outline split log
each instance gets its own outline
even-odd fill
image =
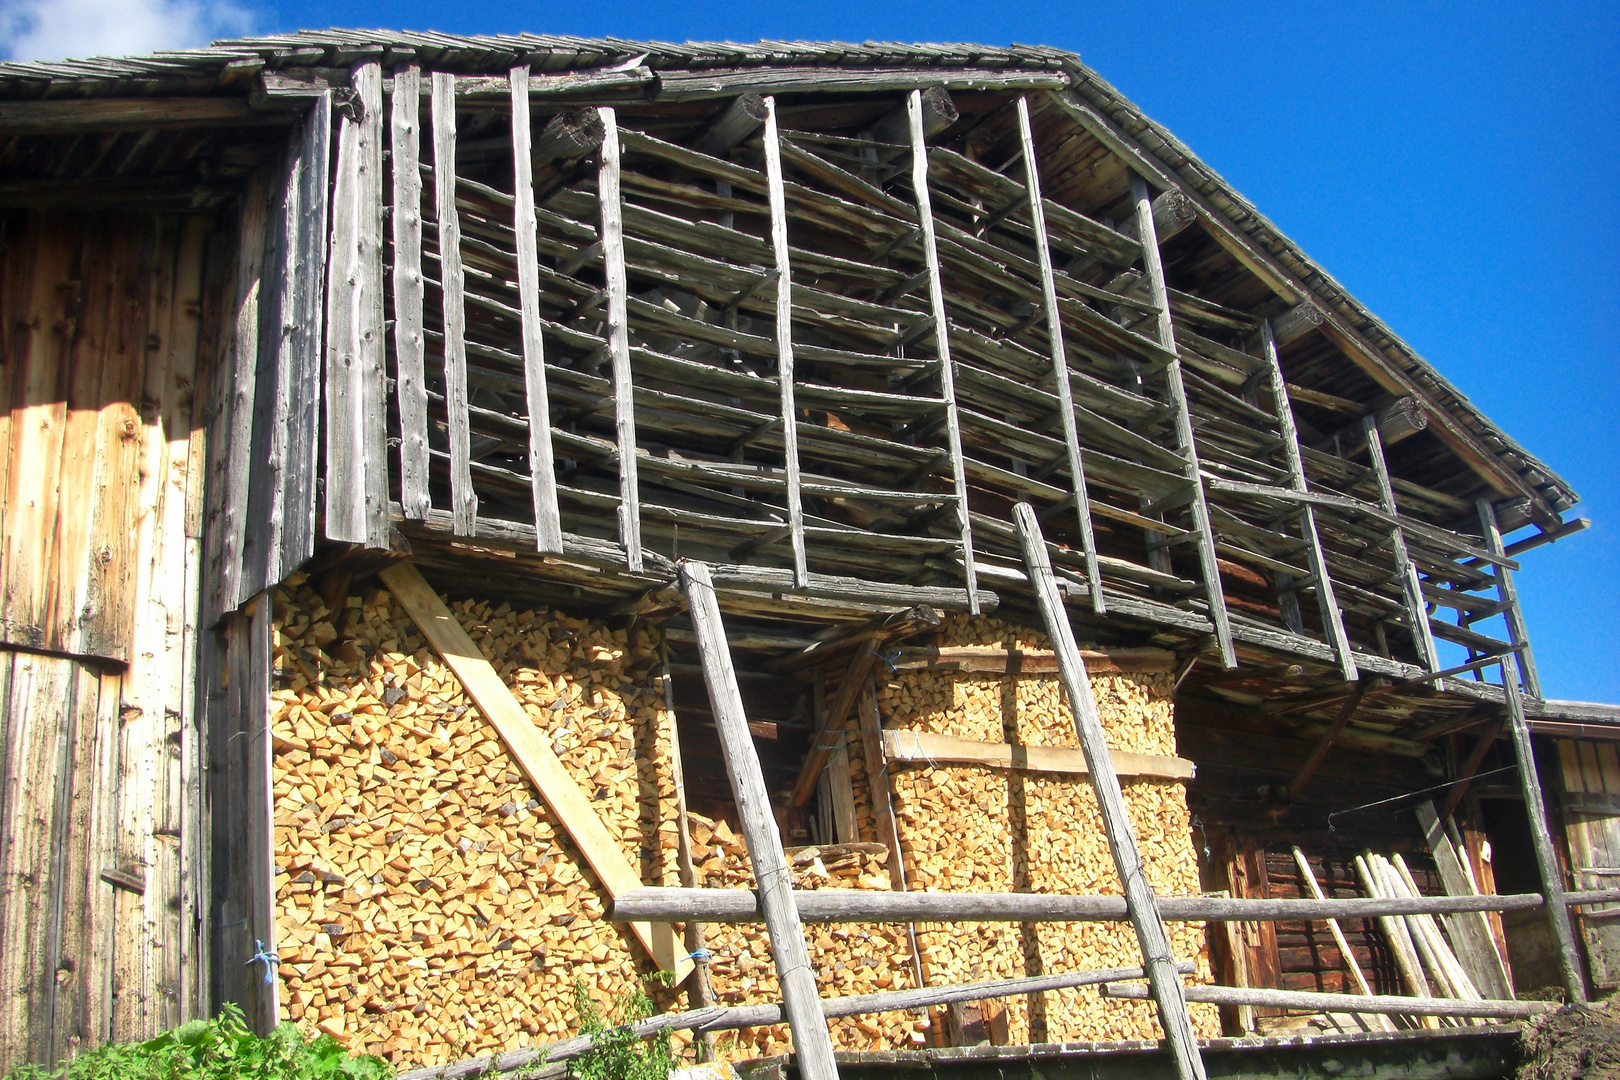
[[[560,160],[577,160],[589,157],[600,150],[606,131],[601,115],[596,108],[582,107],[563,111],[552,117],[533,140],[532,153],[535,163],[542,164]]]

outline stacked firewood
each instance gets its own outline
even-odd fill
[[[896,766],[890,782],[910,889],[945,891],[1025,891],[1095,895],[1121,892],[1090,780],[1083,776],[1060,776],[979,766]],[[988,741],[1071,747],[1079,744],[1061,685],[1055,675],[992,676],[933,671],[901,671],[880,683],[879,706],[885,728],[938,733]],[[1084,923],[1025,927],[996,924],[918,928],[925,979],[940,984],[1134,965],[1141,959],[1129,924]],[[1010,1042],[1160,1038],[1151,1003],[1102,1000],[1090,989],[1077,989],[1006,1001],[1007,1034]],[[1162,779],[1122,778],[1124,794],[1151,885],[1159,894],[1196,894],[1200,887],[1193,831],[1181,783]],[[1111,748],[1160,756],[1175,754],[1171,676],[1163,673],[1092,674],[1091,681]],[[1044,635],[990,618],[954,618],[944,627],[943,645],[990,645],[1031,651],[1048,647]],[[1212,981],[1204,930],[1195,924],[1173,923],[1168,927],[1177,958],[1197,961],[1199,981]],[[1219,1021],[1213,1006],[1192,1007],[1200,1034],[1219,1035]]]

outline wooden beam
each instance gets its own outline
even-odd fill
[[[1390,534],[1392,554],[1401,580],[1403,597],[1412,637],[1423,666],[1432,673],[1441,669],[1441,661],[1433,640],[1422,585],[1406,544],[1404,531],[1398,523],[1391,526]],[[1379,490],[1380,505],[1385,513],[1398,522],[1398,509],[1382,445],[1382,438],[1375,417],[1363,417],[1363,431]]]
[[[399,454],[401,471],[400,504],[407,519],[424,519],[432,507],[429,486],[428,403],[425,381],[424,282],[422,271],[422,182],[420,166],[420,70],[414,65],[395,71],[391,118],[392,209],[394,313],[394,337],[397,371],[396,389],[401,433]]]
[[[528,461],[538,551],[543,554],[563,554],[563,545],[552,442],[539,295],[539,276],[532,162],[530,150],[529,67],[524,65],[510,69],[514,166],[514,222],[529,435]]]
[[[1020,95],[1017,105],[1028,204],[1034,230],[1034,239],[1041,277],[1043,308],[1064,439],[1093,612],[1099,615],[1107,613],[1090,511],[1090,502],[1079,441],[1062,321],[1057,298],[1032,128],[1027,99]]]
[[[380,572],[380,577],[448,666],[524,772],[599,879],[610,901],[643,887],[639,876],[620,846],[509,688],[413,564],[403,561]],[[677,985],[691,971],[691,961],[678,953],[670,925],[634,922],[631,930],[661,970],[673,971]]]
[[[1276,346],[1282,348],[1301,338],[1307,333],[1321,326],[1324,316],[1322,310],[1307,299],[1281,314],[1273,323],[1273,333]]]
[[[1481,731],[1468,757],[1459,770],[1455,785],[1449,793],[1438,817],[1443,821],[1449,819],[1466,794],[1472,779],[1496,740],[1500,737],[1507,723],[1506,716],[1499,716]]]
[[[678,873],[683,887],[694,888],[697,884],[690,830],[690,821],[684,781],[684,767],[679,725],[675,705],[668,639],[666,635],[660,640],[661,686],[665,709],[669,722],[667,734],[670,748],[670,763],[676,813]],[[701,921],[694,919],[685,923],[684,945],[694,964],[696,976],[687,982],[688,1003],[699,1008],[713,1007],[705,927]],[[698,1040],[699,1061],[715,1061],[715,1046],[712,1034],[702,1033]]]
[[[942,893],[828,889],[793,892],[800,917],[805,922],[832,923],[869,922],[1123,922],[1130,916],[1125,896],[1030,893]],[[1161,917],[1174,921],[1260,922],[1334,918],[1351,919],[1481,911],[1529,910],[1545,905],[1539,893],[1495,896],[1441,897],[1366,897],[1349,899],[1239,898],[1208,896],[1156,897]],[[606,917],[613,921],[649,920],[677,922],[699,917],[714,923],[760,923],[764,916],[757,891],[742,889],[691,889],[647,887],[613,900]]]
[[[453,528],[455,535],[472,536],[476,530],[478,500],[472,484],[466,358],[465,289],[459,214],[456,204],[456,76],[436,71],[431,79],[434,156],[434,175],[440,263],[446,407],[450,450]]]
[[[1348,459],[1360,454],[1367,446],[1365,419],[1371,419],[1376,425],[1379,436],[1384,446],[1393,445],[1428,428],[1428,414],[1419,398],[1407,395],[1392,402],[1318,440],[1312,448]]]
[[[875,640],[870,639],[852,658],[832,703],[827,710],[825,726],[813,741],[790,798],[790,805],[796,808],[805,807],[816,788],[816,784],[832,749],[831,736],[843,730],[852,709],[863,686],[870,678],[877,656],[874,648]]]
[[[720,612],[706,564],[689,562],[681,565],[680,582],[687,599],[716,727],[740,822],[760,896],[800,1076],[808,1080],[836,1080],[838,1072],[795,901],[792,882],[739,691]]]
[[[977,577],[955,384],[955,371],[950,354],[949,331],[929,191],[925,112],[921,90],[912,90],[907,99],[907,108],[912,156],[912,178],[922,236],[929,289],[932,326],[946,415],[947,447],[952,466],[956,517],[961,540],[961,557],[970,610],[974,615],[980,612]]]
[[[332,269],[328,281],[327,312],[325,526],[328,539],[380,548],[388,547],[388,503],[383,312],[381,71],[377,62],[358,65],[352,75],[358,118],[345,115],[340,124],[337,173],[333,197]]]
[[[1084,752],[1076,748],[1019,745],[962,738],[954,736],[905,730],[886,730],[882,732],[882,752],[888,761],[960,764],[1012,769],[1022,771],[1082,775],[1090,773]],[[1116,775],[1190,780],[1194,774],[1194,762],[1181,758],[1110,750],[1110,756]]]
[[[732,148],[754,135],[766,122],[773,109],[760,94],[744,93],[734,98],[709,121],[693,138],[690,144],[692,149],[712,157],[724,158]]]
[[[38,101],[7,101],[0,104],[0,137],[36,134],[63,134],[98,131],[153,130],[193,127],[237,128],[251,125],[286,124],[290,118],[286,114],[270,116],[254,111],[245,99],[238,97],[137,97],[129,98],[79,98]]]
[[[634,392],[628,340],[628,296],[624,255],[624,240],[621,197],[621,148],[614,109],[603,107],[598,110],[603,123],[604,133],[598,179],[602,244],[608,299],[608,335],[612,366],[612,380],[619,478],[619,541],[626,554],[629,570],[639,573],[643,568],[638,476],[637,472]]]
[[[777,369],[785,460],[786,500],[788,514],[795,588],[804,588],[808,582],[800,476],[797,418],[794,395],[794,368],[792,322],[792,287],[788,237],[788,221],[778,128],[774,98],[766,97],[763,101],[765,116],[764,148],[771,222],[771,238],[776,270],[775,339],[777,350]]]
[[[1007,649],[995,646],[947,646],[943,647],[902,647],[892,659],[894,670],[933,670],[1014,675],[1056,675],[1059,670],[1056,654],[1049,650]],[[1123,647],[1079,651],[1089,674],[1165,673],[1177,671],[1176,653],[1155,647]]]
[[[1180,190],[1172,188],[1161,192],[1153,199],[1153,215],[1156,237],[1161,244],[1183,231],[1198,220],[1197,210],[1190,199]]]
[[[1307,543],[1310,569],[1315,581],[1320,617],[1345,681],[1357,681],[1359,675],[1344,626],[1332,579],[1319,537],[1313,509],[1306,504],[1299,520],[1302,537]],[[1270,323],[1264,321],[1260,330],[1271,390],[1282,435],[1291,489],[1303,492],[1308,488],[1295,422]]]
[[[598,110],[592,106],[563,110],[552,117],[533,140],[531,170],[534,162],[545,164],[560,160],[569,161],[582,159],[598,152],[606,131]],[[525,83],[525,100],[527,103],[528,91],[534,84],[535,77],[531,76]],[[514,117],[517,112],[514,98]],[[526,106],[523,114],[529,115]]]
[[[1375,1013],[1393,1015],[1491,1018],[1496,1019],[1528,1019],[1559,1008],[1556,1002],[1485,1000],[1463,1000],[1445,997],[1369,996],[1201,985],[1187,987],[1187,1001],[1317,1012]],[[1149,996],[1146,988],[1126,983],[1109,983],[1101,988],[1102,997],[1141,1001]]]
[[[1210,523],[1209,515],[1179,359],[1172,359],[1165,369],[1167,392],[1174,415],[1179,453],[1183,459],[1182,473],[1192,492],[1191,508],[1207,602],[1223,665],[1227,669],[1235,668],[1237,664]],[[1157,334],[1160,344],[1173,353],[1176,349],[1169,299],[1154,228],[1152,203],[1146,183],[1133,173],[1130,186],[1136,206],[1138,234],[1153,302],[1158,309]]]
[[[1295,776],[1286,787],[1289,801],[1297,797],[1320,766],[1329,750],[1347,726],[1369,689],[1369,684],[1364,681],[1358,681],[1342,704],[1336,717],[1321,737]]]
[[[1533,697],[1542,698],[1542,692],[1528,637],[1528,633],[1518,598],[1516,585],[1510,568],[1498,564],[1494,569],[1494,573],[1499,601],[1503,606],[1503,615],[1509,634],[1509,641],[1518,651],[1518,664],[1522,673],[1524,690]],[[1494,510],[1488,500],[1480,499],[1476,504],[1487,548],[1494,554],[1503,554],[1502,541]]]
[[[1204,1068],[1163,923],[1148,882],[1084,664],[1080,658],[1069,617],[1055,581],[1047,548],[1034,509],[1027,503],[1017,503],[1014,512],[1025,563],[1049,637],[1056,652],[1077,735],[1090,770],[1094,791],[1152,992],[1179,1076],[1186,1080],[1204,1080]],[[1144,248],[1156,251],[1151,234],[1151,209],[1141,212],[1145,223]]]
[[[920,90],[924,138],[933,138],[957,122],[960,114],[948,91],[938,86],[930,86]],[[912,143],[909,99],[883,115],[870,127],[870,135],[876,141],[897,146],[908,146]]]
[[[1450,915],[1446,917],[1450,941],[1469,978],[1482,996],[1509,999],[1516,997],[1502,956],[1498,953],[1487,916],[1483,912]],[[1476,883],[1462,863],[1442,823],[1442,818],[1431,801],[1421,800],[1413,807],[1447,894],[1451,896],[1470,896],[1480,894]]]

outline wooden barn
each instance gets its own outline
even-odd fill
[[[1514,585],[1521,556],[1584,529],[1573,493],[1171,135],[1067,51],[951,45],[691,44],[331,30],[129,58],[0,65],[0,1067],[60,1063],[103,1041],[139,1039],[235,1001],[261,1029],[289,1020],[426,1077],[565,1070],[582,992],[605,1007],[644,987],[684,1056],[733,1063],[749,1075],[1306,1076],[1354,1062],[1361,1076],[1501,1076],[1517,1021],[1620,985],[1620,709],[1544,699]]]

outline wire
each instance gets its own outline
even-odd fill
[[[1328,815],[1326,821],[1330,832],[1335,831],[1334,819],[1351,814],[1391,804],[1397,803],[1446,790],[1452,787],[1479,779],[1517,770],[1517,765],[1510,765],[1486,772],[1448,782],[1428,788],[1338,811]]]

